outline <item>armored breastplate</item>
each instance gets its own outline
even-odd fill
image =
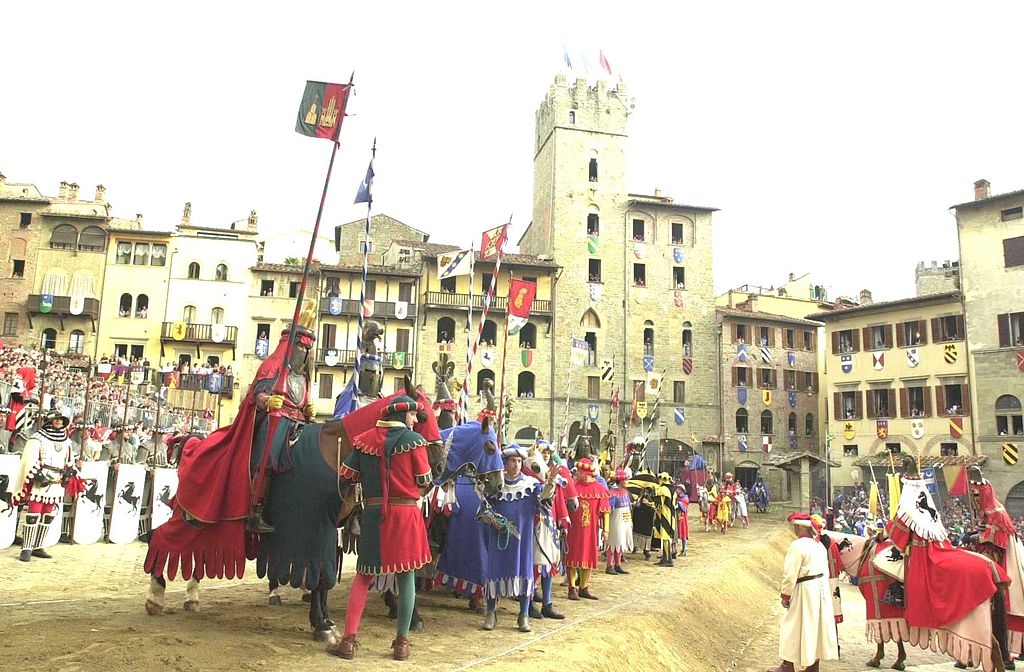
[[[306,379],[302,373],[290,372],[287,378],[287,390],[290,400],[297,406],[301,406],[305,400],[306,394]]]

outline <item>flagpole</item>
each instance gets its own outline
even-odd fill
[[[466,336],[467,347],[466,366],[466,373],[456,409],[455,425],[460,424],[463,418],[469,416],[468,389],[468,380],[472,365],[472,356],[473,347],[472,343],[473,323],[473,282],[475,275],[475,243],[471,243],[469,251],[469,268],[468,291]],[[453,333],[453,343],[456,338]]]
[[[567,370],[566,398],[563,421],[563,430],[560,441],[559,448],[563,442],[568,449],[568,437],[570,406],[570,402],[573,362],[573,345],[576,341],[574,332],[570,342],[570,353],[569,364]]]
[[[502,354],[502,364],[500,378],[499,415],[498,422],[498,445],[502,447],[503,429],[503,424],[505,416],[505,386],[507,346],[509,327],[509,305],[506,305],[505,321]],[[509,287],[507,293],[508,298],[507,303],[511,298],[511,288],[512,272],[510,269],[509,276]],[[498,278],[496,276],[492,281],[492,286],[497,284]]]
[[[357,396],[363,349],[362,334],[366,309],[365,300],[365,292],[368,276],[368,262],[371,240],[372,191],[369,184],[367,184],[367,211],[364,230],[361,283],[359,308],[357,320],[357,339],[356,358],[354,364],[353,380],[355,384],[353,391],[353,399]],[[371,169],[375,158],[376,148],[376,139],[375,137],[371,151]],[[367,177],[373,179],[369,170]]]
[[[624,449],[622,466],[625,467],[626,465],[627,456],[625,450],[625,446],[631,439],[629,435],[632,429],[633,419],[636,415],[637,401],[638,392],[643,383],[639,383],[634,386],[631,402],[631,410],[628,419],[624,441]],[[641,420],[641,432],[642,430],[642,418]]]

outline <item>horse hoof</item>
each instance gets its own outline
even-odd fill
[[[199,611],[199,600],[189,600],[184,603],[183,607],[185,611],[194,612]]]
[[[321,630],[316,628],[313,632],[313,637],[315,641],[320,642],[327,642],[333,635],[332,629]]]
[[[866,661],[865,666],[879,669],[881,660],[880,658],[873,658]]]
[[[892,669],[901,671],[905,670],[905,665],[902,661],[897,661],[892,665]]]
[[[271,595],[268,600],[268,604],[271,606],[282,606],[282,598],[278,595]]]
[[[311,593],[309,592],[304,592],[301,598],[302,602],[306,603],[310,603],[311,601]]]
[[[414,622],[410,624],[410,630],[417,632],[423,632],[425,629],[423,621],[419,620]]]
[[[151,600],[147,600],[145,605],[147,613],[152,616],[162,615],[163,610],[163,606],[158,604]]]

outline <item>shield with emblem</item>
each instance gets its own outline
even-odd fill
[[[363,302],[363,316],[365,320],[372,317],[374,313],[375,305],[375,300],[366,298]]]
[[[963,418],[957,417],[953,418],[949,418],[949,433],[952,438],[959,438],[963,435],[964,427]]]
[[[329,297],[328,304],[329,313],[336,316],[341,314],[343,307],[343,302],[342,297],[335,295]]]
[[[601,298],[603,291],[603,285],[600,283],[589,283],[589,292],[591,301],[595,303],[599,302]]]
[[[85,298],[83,295],[73,295],[70,297],[69,308],[69,313],[76,316],[80,315],[84,312]]]
[[[691,375],[693,368],[693,362],[692,358],[684,357],[682,361],[682,369],[685,375]]]
[[[683,263],[684,259],[684,254],[682,249],[678,247],[673,248],[673,259],[676,264]]]
[[[403,351],[392,352],[392,366],[395,368],[406,368],[407,353]]]
[[[767,364],[771,364],[773,360],[772,353],[768,347],[760,347],[760,356],[762,361]]]
[[[645,372],[653,372],[654,368],[654,356],[645,355],[643,358],[643,367]]]
[[[952,364],[956,363],[958,356],[958,351],[955,343],[951,343],[944,346],[944,359],[947,364]]]
[[[599,405],[595,403],[592,403],[588,405],[587,418],[592,422],[596,422],[599,416]]]
[[[885,353],[872,353],[872,365],[874,370],[879,371],[883,370],[885,363]]]
[[[599,246],[599,237],[596,235],[589,235],[587,239],[587,247],[588,253],[592,255],[597,253]]]
[[[744,435],[740,435],[738,438],[738,446],[739,452],[744,453],[748,451],[747,437]]]
[[[646,401],[636,401],[636,414],[638,418],[642,419],[647,418],[648,406]]]
[[[614,364],[612,359],[602,359],[602,366],[601,381],[608,382],[613,379],[614,371]]]
[[[224,341],[226,334],[226,328],[224,324],[216,323],[218,324],[212,324],[210,330],[211,335],[210,338],[215,343],[220,343]]]
[[[1017,445],[1013,443],[1004,443],[1002,447],[1003,458],[1006,463],[1011,466],[1017,463],[1019,458]]]
[[[673,291],[673,300],[675,305],[680,308],[685,308],[685,293],[683,290],[677,289]]]
[[[130,381],[132,385],[141,385],[144,381],[144,371],[142,367],[132,367],[130,370]]]
[[[853,359],[852,355],[846,354],[841,356],[841,371],[846,374],[852,373],[853,367]]]
[[[884,419],[877,419],[876,422],[876,434],[879,439],[884,439],[888,437],[889,433],[888,424],[888,420]]]
[[[762,441],[762,448],[765,453],[771,453],[773,445],[773,436],[763,436]]]
[[[748,397],[748,391],[746,387],[738,387],[737,390],[737,400],[740,405],[746,405]]]
[[[256,342],[255,351],[256,356],[262,359],[266,357],[269,353],[269,339],[263,338],[258,338]]]
[[[770,406],[772,402],[772,390],[762,390],[762,399],[765,406]]]
[[[791,367],[796,367],[796,353],[792,351],[787,351],[787,365]]]
[[[533,349],[521,349],[521,361],[524,368],[528,368],[532,365],[533,357]]]
[[[678,407],[674,409],[673,416],[674,420],[677,425],[682,425],[685,420],[685,412],[684,408]]]
[[[396,301],[394,305],[394,311],[396,319],[403,320],[407,318],[408,314],[408,309],[409,305],[407,301]]]
[[[791,408],[795,408],[797,400],[797,395],[796,391],[788,391],[788,401]]]
[[[171,324],[171,335],[173,340],[180,341],[184,340],[187,332],[187,324],[182,321],[177,321]]]
[[[845,422],[843,428],[843,435],[846,440],[850,440],[854,439],[856,435],[854,425],[854,423],[850,422]]]
[[[487,348],[489,349],[484,349],[481,353],[481,362],[483,366],[489,368],[493,365],[495,358],[495,350]]]
[[[329,349],[325,351],[324,360],[325,364],[332,367],[337,365],[339,361],[339,355],[338,350],[334,349]]]
[[[919,440],[924,437],[925,432],[923,419],[911,419],[910,423],[911,431],[911,435],[914,439]]]
[[[643,304],[647,299],[647,288],[645,287],[635,286],[633,289],[634,301],[638,304]]]
[[[40,296],[39,313],[49,313],[52,311],[54,298],[52,294],[44,294]]]
[[[748,349],[746,344],[739,344],[737,347],[737,357],[740,362],[746,363],[749,359]]]
[[[646,244],[643,242],[636,242],[634,245],[634,254],[637,259],[643,259],[646,255]]]
[[[207,388],[210,394],[216,394],[220,392],[222,386],[223,378],[220,373],[212,373],[207,378]]]
[[[908,367],[912,368],[916,368],[920,362],[920,352],[919,348],[913,347],[915,348],[909,348],[906,352],[907,363]]]

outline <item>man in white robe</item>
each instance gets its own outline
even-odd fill
[[[838,645],[829,580],[829,571],[826,551],[818,539],[821,530],[819,524],[804,513],[793,513],[788,518],[797,537],[790,545],[785,559],[780,601],[787,610],[781,626],[779,652],[781,664],[768,672],[818,672],[818,660],[838,660]]]

